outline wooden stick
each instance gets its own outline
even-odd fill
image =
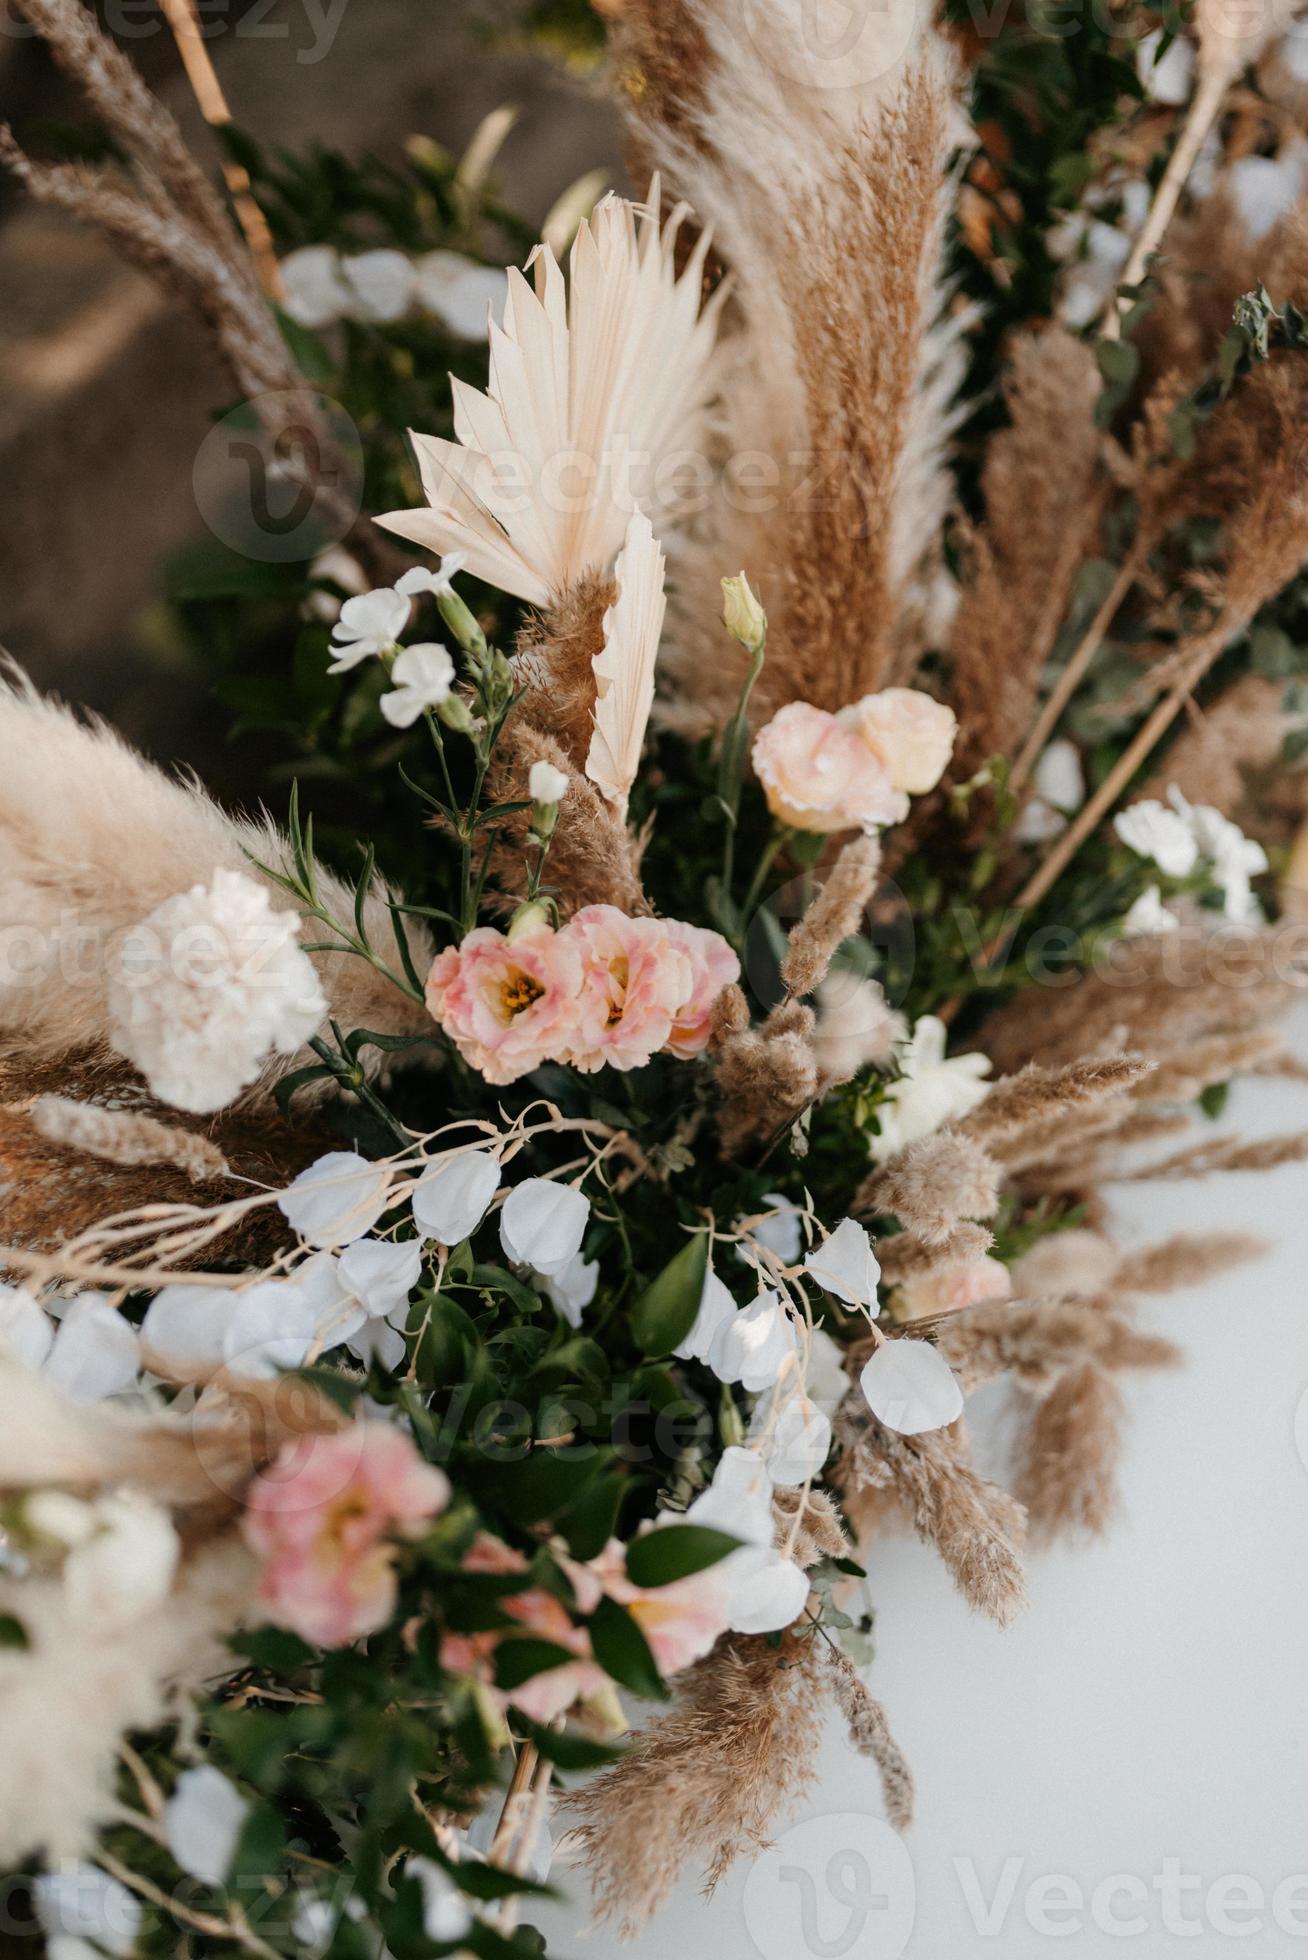
[[[161,0],[162,8],[172,32],[189,82],[204,119],[212,127],[220,129],[230,125],[234,119],[205,44],[193,0]],[[221,170],[264,292],[269,299],[281,300],[284,290],[269,225],[256,200],[247,171],[232,159],[224,159]]]
[[[1020,752],[1009,779],[1009,789],[1014,795],[1019,792],[1027,780],[1098,649],[1113,618],[1135,580],[1143,553],[1142,547],[1137,544],[1119,570],[1113,583],[1078,644],[1033,726]]]
[[[1143,225],[1117,283],[1119,288],[1137,285],[1146,271],[1149,259],[1163,239],[1201,149],[1220,112],[1230,78],[1227,68],[1217,66],[1201,76],[1178,140]],[[1124,313],[1129,304],[1115,291],[1101,327],[1104,338],[1120,339]]]

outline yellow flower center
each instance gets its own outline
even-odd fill
[[[520,970],[515,970],[501,983],[500,994],[501,1008],[505,1019],[511,1021],[526,1010],[545,994],[545,988],[531,976]]]

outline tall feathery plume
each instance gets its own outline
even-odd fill
[[[1126,1401],[1116,1379],[1092,1361],[1063,1378],[1038,1404],[1019,1442],[1016,1490],[1027,1512],[1033,1537],[1041,1543],[1068,1532],[1103,1533],[1118,1504],[1117,1474]]]
[[[560,802],[548,860],[550,883],[556,888],[559,910],[565,918],[588,904],[608,904],[630,914],[646,914],[650,909],[640,879],[640,846],[623,821],[555,738],[516,712],[510,718],[496,748],[489,782],[497,801],[530,804],[529,777],[532,764],[545,760],[567,776],[569,784]],[[525,897],[527,880],[525,847],[531,812],[522,808],[506,818],[491,857],[490,872],[506,903],[517,904]]]
[[[879,1770],[887,1818],[894,1829],[904,1833],[912,1826],[915,1795],[912,1773],[889,1728],[885,1711],[869,1692],[846,1653],[828,1643],[824,1656],[833,1696],[845,1721],[850,1744],[861,1754],[871,1759]]]
[[[765,592],[771,626],[768,663],[754,698],[760,716],[793,697],[837,709],[890,678],[897,620],[910,608],[915,573],[932,556],[950,494],[943,462],[952,393],[960,377],[956,325],[940,324],[939,246],[951,192],[948,159],[958,137],[959,72],[949,43],[914,0],[904,0],[866,22],[853,57],[827,64],[815,51],[841,11],[830,1],[783,0],[763,11],[744,0],[681,0],[664,21],[661,0],[631,0],[612,30],[639,154],[651,156],[708,227],[735,280],[722,453],[728,469],[717,500],[686,537],[666,539],[672,554],[675,718],[699,730],[724,724],[739,686],[706,639],[724,564],[775,567]],[[762,473],[734,485],[731,459],[762,459]],[[672,50],[695,49],[696,60],[677,67]]]
[[[1164,1339],[1138,1334],[1126,1318],[1104,1303],[1072,1299],[1043,1301],[993,1301],[942,1318],[936,1334],[937,1345],[959,1374],[968,1392],[1003,1375],[1009,1375],[1026,1390],[1042,1393],[1092,1358],[1099,1367],[1110,1369],[1172,1366],[1180,1362],[1179,1349]]]
[[[113,1051],[108,1000],[113,960],[127,937],[165,901],[209,881],[220,868],[260,879],[253,860],[276,867],[289,862],[289,847],[268,821],[252,822],[227,816],[198,786],[166,777],[102,724],[87,725],[24,685],[0,685],[0,746],[7,763],[0,780],[0,910],[14,952],[0,981],[0,1051],[14,1043],[25,1065],[81,1053],[103,1056]],[[332,1016],[343,1026],[396,1035],[431,1032],[425,1009],[364,959],[342,951],[312,954]],[[403,973],[403,961],[385,887],[377,880],[364,900],[362,916],[373,946],[392,971]],[[317,881],[326,910],[352,935],[355,896],[341,881],[320,870]],[[410,934],[411,954],[421,967],[430,960],[430,941],[419,927]],[[280,894],[280,910],[294,903]]]
[[[911,1142],[861,1185],[853,1201],[855,1211],[862,1215],[886,1213],[897,1217],[906,1230],[927,1244],[945,1243],[961,1221],[992,1218],[998,1209],[1002,1172],[982,1144],[971,1136],[948,1130]]]

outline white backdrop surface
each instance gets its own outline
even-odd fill
[[[974,1617],[958,1598],[935,1554],[910,1539],[881,1542],[870,1570],[878,1656],[867,1676],[917,1774],[918,1822],[902,1847],[883,1822],[875,1773],[830,1726],[815,1787],[771,1852],[737,1869],[708,1904],[689,1878],[631,1954],[633,1960],[959,1960],[974,1953],[1012,1959],[1308,1955],[1308,1167],[1191,1183],[1120,1185],[1112,1193],[1118,1238],[1134,1247],[1182,1230],[1243,1229],[1271,1242],[1264,1258],[1209,1285],[1146,1302],[1140,1324],[1174,1338],[1186,1351],[1182,1369],[1125,1378],[1130,1409],[1120,1518],[1106,1539],[1032,1557],[1029,1610],[1005,1633]],[[1220,1130],[1260,1136],[1308,1126],[1308,1086],[1266,1079],[1236,1088]],[[586,1932],[580,1903],[533,1913],[560,1957],[616,1953],[611,1931]],[[1290,1024],[1298,1052],[1308,1056],[1308,1006]],[[991,1407],[977,1425],[999,1440],[1003,1412]],[[577,1895],[580,1874],[557,1868],[555,1879]]]

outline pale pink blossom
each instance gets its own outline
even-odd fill
[[[509,1084],[547,1060],[559,1058],[570,1045],[575,1031],[582,978],[580,951],[570,928],[558,933],[541,922],[514,936],[486,926],[473,929],[457,948],[447,948],[435,959],[426,985],[426,1002],[431,1015],[447,1033],[465,1060],[493,1085]]]
[[[936,787],[951,757],[957,736],[957,721],[953,710],[917,689],[891,688],[866,697],[840,713],[841,724],[857,733],[881,763],[896,790],[921,795]]]
[[[580,909],[560,936],[573,944],[582,963],[581,996],[566,1059],[586,1073],[608,1064],[624,1071],[643,1066],[670,1041],[676,1016],[693,992],[691,959],[675,945],[665,924],[650,918],[631,918],[608,904]]]
[[[643,1632],[661,1676],[671,1678],[705,1656],[731,1623],[729,1592],[720,1567],[712,1567],[662,1587],[642,1590],[627,1577],[625,1547],[614,1538],[597,1558],[582,1567],[563,1560],[582,1612],[593,1612],[605,1595],[624,1607]]]
[[[403,1431],[386,1422],[361,1422],[331,1435],[319,1435],[291,1444],[251,1485],[243,1525],[246,1541],[263,1562],[258,1595],[267,1619],[322,1647],[338,1647],[382,1627],[396,1606],[395,1539],[413,1535],[447,1507],[450,1491],[445,1473],[426,1463]]]
[[[908,810],[907,797],[895,787],[885,767],[856,730],[845,727],[834,715],[804,702],[793,702],[782,708],[754,739],[752,760],[772,813],[783,822],[805,831],[828,833],[857,828],[866,830],[902,821]]]
[[[552,1723],[576,1704],[608,1693],[608,1677],[592,1658],[589,1634],[574,1624],[563,1604],[543,1587],[530,1587],[499,1602],[502,1611],[532,1636],[574,1653],[576,1660],[545,1671],[510,1691],[495,1691],[497,1698],[541,1723]],[[499,1629],[469,1634],[448,1633],[441,1642],[441,1665],[452,1672],[468,1675],[493,1688],[495,1652],[502,1640],[514,1637]],[[463,1565],[467,1572],[500,1575],[527,1571],[525,1557],[490,1534],[480,1533],[464,1556]]]
[[[903,1322],[959,1311],[983,1301],[1011,1298],[1013,1287],[1011,1273],[1003,1263],[988,1255],[968,1262],[945,1267],[907,1279],[898,1287],[893,1306],[894,1319]]]
[[[690,1060],[702,1053],[711,1039],[713,1006],[723,989],[740,978],[740,961],[726,940],[715,931],[678,920],[668,920],[665,929],[674,947],[689,959],[691,970],[691,990],[677,1009],[667,1049],[681,1059]]]

